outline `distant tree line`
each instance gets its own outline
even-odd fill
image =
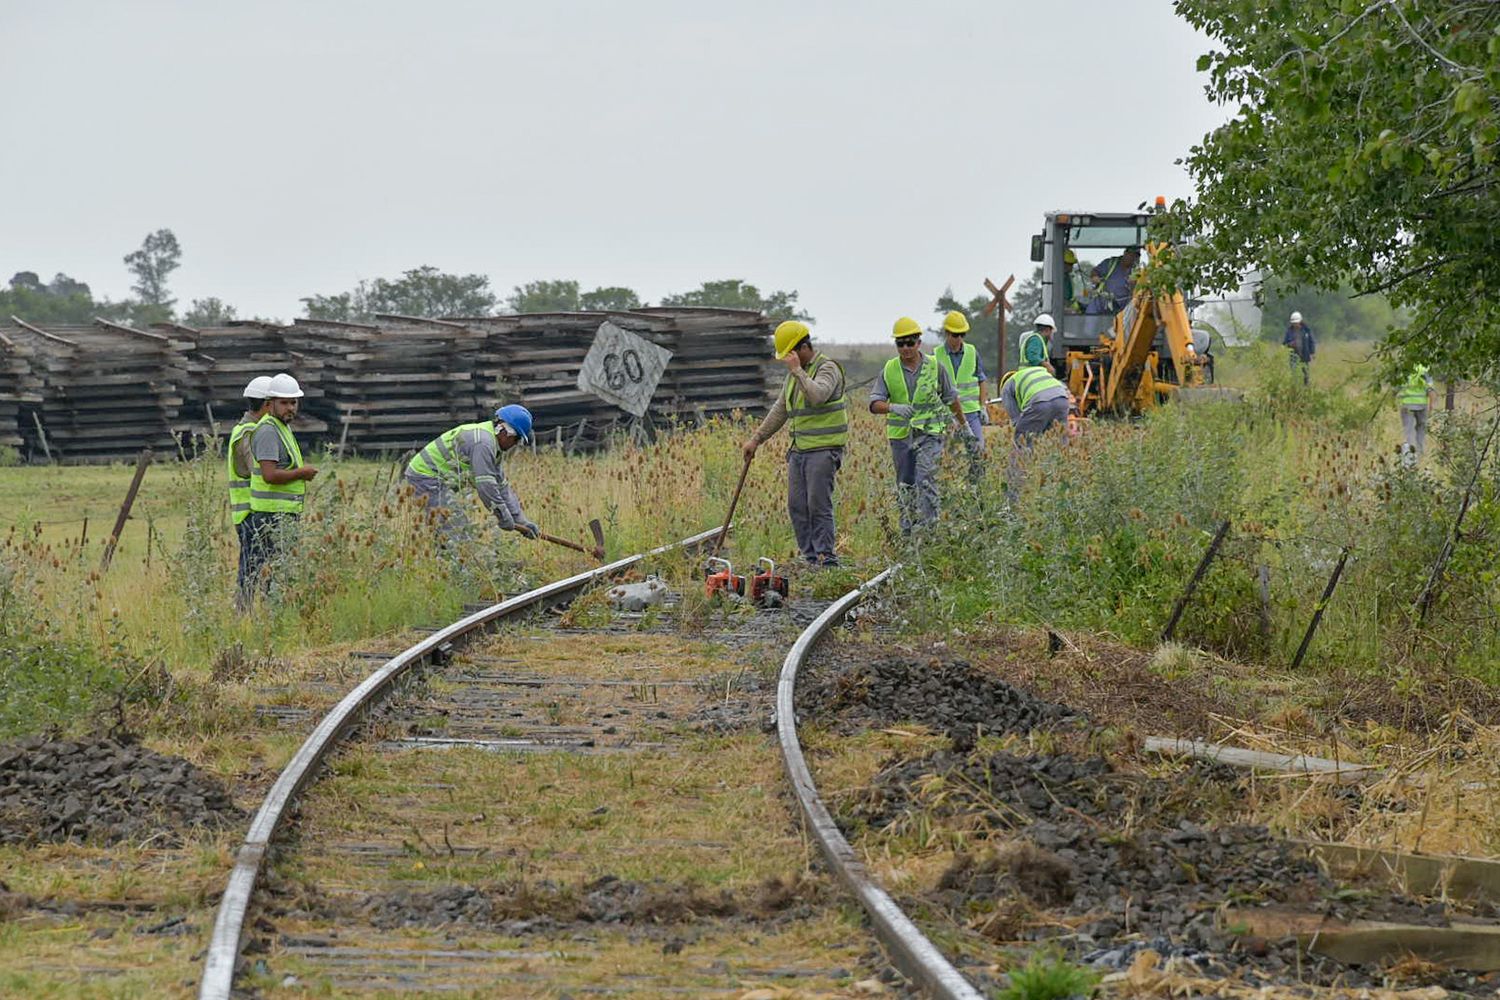
[[[502,312],[521,313],[591,311],[627,311],[649,305],[631,288],[620,286],[597,287],[585,292],[575,280],[542,280],[515,287],[502,303],[483,274],[451,274],[427,264],[404,272],[398,278],[361,280],[351,291],[302,297],[305,318],[352,322],[364,321],[381,314],[433,317],[478,317]],[[139,248],[122,258],[133,278],[132,297],[119,301],[94,297],[89,285],[60,272],[45,283],[35,271],[17,272],[0,292],[0,319],[13,315],[40,324],[87,324],[96,318],[139,326],[173,321],[191,327],[218,325],[239,318],[235,307],[214,296],[195,300],[179,314],[168,282],[180,264],[182,250],[172,230],[163,228],[147,235]],[[737,278],[704,282],[698,289],[664,296],[659,304],[666,307],[695,306],[758,310],[777,321],[794,318],[809,322],[814,318],[798,305],[799,292],[778,290],[763,294],[758,287]]]

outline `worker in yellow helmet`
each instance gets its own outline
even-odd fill
[[[813,348],[808,325],[795,319],[779,323],[773,337],[775,358],[788,368],[782,390],[751,437],[741,446],[747,460],[784,424],[789,427],[790,447],[787,453],[788,512],[802,557],[810,565],[837,566],[833,492],[848,435],[844,372],[838,364]]]
[[[971,432],[964,440],[971,443],[971,455],[977,457],[983,454],[983,425],[986,419],[982,402],[985,397],[983,390],[987,375],[976,347],[965,340],[971,328],[968,319],[961,311],[953,310],[946,314],[943,324],[943,343],[933,350],[933,355],[956,388],[964,418]]]
[[[871,391],[870,413],[886,415],[886,428],[896,474],[901,531],[908,536],[914,527],[933,523],[939,514],[936,474],[943,448],[943,436],[950,422],[944,408],[948,409],[966,438],[973,436],[959,401],[959,394],[947,372],[933,357],[921,353],[922,328],[913,318],[901,317],[895,322],[892,333],[898,356],[889,359]]]

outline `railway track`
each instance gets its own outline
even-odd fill
[[[688,635],[671,609],[601,616],[583,605],[521,625],[522,614],[556,606],[598,581],[644,561],[637,556],[539,589],[473,614],[391,657],[325,716],[268,794],[253,822],[223,895],[200,984],[200,998],[229,997],[236,984],[352,993],[538,995],[741,996],[793,987],[823,996],[853,996],[885,991],[876,977],[893,965],[932,997],[979,996],[868,878],[820,802],[802,759],[789,700],[797,669],[813,644],[888,574],[830,604],[798,600],[767,614],[717,612]],[[869,908],[874,939],[828,875],[810,874],[813,846],[799,834],[798,810],[831,872]],[[780,662],[779,741],[797,798],[788,802],[780,761],[765,732]],[[423,664],[422,680],[401,698],[381,701]],[[712,536],[711,531],[646,555],[691,547]],[[486,639],[479,632],[510,619],[518,626]],[[287,828],[295,799],[299,821]]]
[[[361,654],[386,661],[320,722],[257,814],[222,899],[199,996],[229,997],[236,981],[262,989],[384,995],[444,992],[490,996],[857,996],[883,993],[902,976],[921,995],[969,1000],[983,995],[921,931],[860,860],[881,839],[851,847],[820,795],[804,755],[796,710],[799,674],[817,643],[896,570],[888,570],[831,603],[795,599],[776,613],[663,607],[635,613],[605,612],[597,597],[556,609],[611,574],[713,536],[709,532],[485,608],[396,654]],[[1120,842],[1101,832],[1095,858],[1065,863],[1033,845],[1022,854],[1085,895],[1125,881],[1125,937],[1100,937],[1103,961],[1128,961],[1151,946],[1191,956],[1188,977],[1159,980],[1163,989],[1232,989],[1238,951],[1181,949],[1174,936],[1221,893],[1270,892],[1260,905],[1223,911],[1261,950],[1245,961],[1264,972],[1267,940],[1320,952],[1354,967],[1399,963],[1413,951],[1432,965],[1484,970],[1500,958],[1500,942],[1485,907],[1423,912],[1421,899],[1465,885],[1500,888],[1493,864],[1367,853],[1188,824],[1153,834],[1147,818],[1140,843],[1168,865],[1120,853],[1120,873],[1102,873]],[[982,814],[1003,819],[1000,843],[1027,844],[1026,814],[1062,810],[1034,828],[1055,839],[1075,819],[1106,829],[1086,813],[1098,806],[1161,795],[1162,780],[1056,754],[1030,758],[969,756],[916,760],[912,776],[946,768],[984,769]],[[986,725],[1009,713],[1022,735],[1044,705],[990,677]],[[965,960],[980,966],[1014,961],[958,919],[927,912],[924,920],[967,939]],[[1131,894],[1158,877],[1166,904],[1155,931],[1130,935]],[[1107,897],[1068,917],[1072,889],[1054,899],[1030,899],[1084,933],[1110,923]],[[1333,916],[1295,901],[1308,891],[1365,894]],[[818,768],[849,806],[847,779],[825,741]],[[1371,866],[1401,874],[1401,892],[1382,904]],[[1300,853],[1357,878],[1354,890],[1295,859]],[[1028,896],[1025,878],[1018,887],[987,889],[970,906]],[[429,666],[403,697],[370,711],[421,663]],[[1225,790],[1236,786],[1222,771],[1183,777]],[[1241,887],[1232,871],[1241,855],[1259,874]],[[294,836],[280,830],[296,797],[302,798]],[[1148,740],[1147,752],[1183,751],[1180,741]],[[929,684],[935,660],[910,675]],[[279,830],[285,845],[272,862],[268,851]],[[508,621],[512,628],[482,638],[482,629]],[[1299,772],[1318,773],[1308,757],[1295,762]],[[863,915],[842,904],[848,893],[860,902]],[[780,760],[766,736],[774,728]]]

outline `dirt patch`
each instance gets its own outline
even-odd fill
[[[1024,732],[1065,723],[1077,716],[1073,710],[1023,692],[992,673],[973,667],[969,662],[943,656],[917,657],[902,655],[869,658],[862,655],[848,656],[846,648],[818,661],[798,689],[798,707],[805,717],[833,723],[841,731],[906,722],[922,723],[936,731],[952,734],[963,745],[971,745],[976,733]]]
[[[1057,938],[1074,958],[1113,968],[1126,967],[1144,940],[1163,956],[1187,957],[1213,975],[1240,974],[1259,984],[1294,982],[1299,969],[1311,982],[1358,981],[1362,973],[1326,959],[1298,957],[1293,944],[1254,940],[1237,930],[1223,908],[1277,905],[1338,920],[1375,920],[1446,926],[1454,911],[1442,904],[1392,894],[1382,885],[1334,881],[1299,847],[1253,823],[1208,824],[1206,816],[1235,816],[1247,776],[1225,766],[1199,763],[1168,779],[1115,770],[1107,760],[1066,755],[960,754],[942,751],[886,767],[863,793],[843,804],[844,817],[899,834],[904,823],[935,814],[953,819],[991,845],[980,852],[959,854],[926,899],[988,937],[1002,942]],[[1371,970],[1370,984],[1379,984],[1378,970]]]
[[[0,746],[0,844],[30,844],[71,841],[110,844],[125,841],[146,841],[165,846],[181,844],[183,831],[194,827],[220,829],[240,823],[245,817],[219,781],[182,758],[159,754],[137,743],[113,738],[58,740],[35,737]]]
[[[511,882],[474,886],[446,886],[431,890],[414,890],[372,895],[362,906],[359,915],[377,928],[430,927],[460,924],[511,934],[550,932],[577,925],[672,925],[711,919],[767,920],[807,918],[824,899],[824,887],[808,879],[768,880],[751,893],[735,893],[661,881],[638,882],[607,875],[580,886],[563,886],[547,881],[532,883]]]
[[[953,647],[983,670],[1002,676],[1026,692],[1072,706],[1098,724],[1131,728],[1143,734],[1211,736],[1223,730],[1223,720],[1277,716],[1278,725],[1294,735],[1318,736],[1334,725],[1362,726],[1369,721],[1423,737],[1455,726],[1458,737],[1470,736],[1474,725],[1500,725],[1500,690],[1467,676],[1432,671],[1398,685],[1389,678],[1337,670],[1302,676],[1281,676],[1263,666],[1234,663],[1205,656],[1191,674],[1177,678],[1152,668],[1153,653],[1096,637],[1070,635],[1061,649],[1050,654],[1046,637],[1033,630],[1001,629],[963,636]]]

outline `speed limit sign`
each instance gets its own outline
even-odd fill
[[[608,321],[600,324],[577,378],[577,385],[580,390],[592,393],[638,417],[645,414],[658,383],[673,353]]]

